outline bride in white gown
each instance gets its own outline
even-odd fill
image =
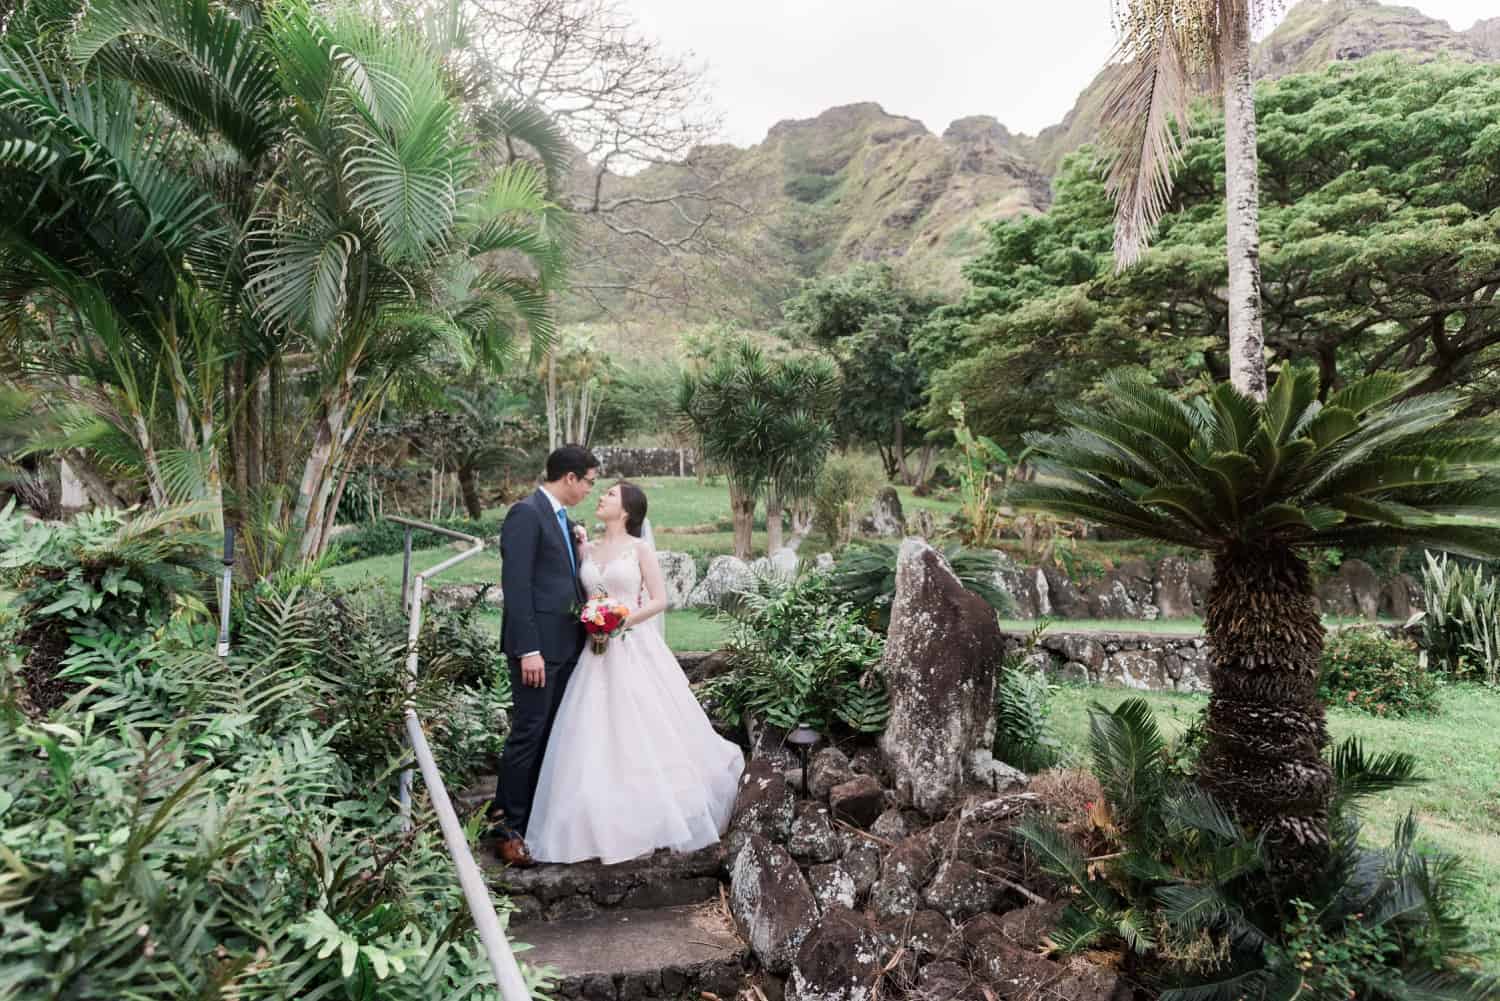
[[[546,750],[526,839],[536,861],[560,863],[599,859],[608,864],[642,856],[660,848],[691,852],[717,842],[729,820],[744,762],[740,748],[717,735],[696,699],[655,618],[666,610],[666,591],[654,549],[639,537],[646,514],[646,496],[637,486],[621,481],[602,496],[596,513],[606,528],[602,540],[584,545],[578,571],[590,598],[605,594],[631,608],[626,633],[611,638],[602,656],[585,647],[562,700]]]

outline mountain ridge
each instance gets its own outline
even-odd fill
[[[804,279],[839,270],[861,261],[887,261],[899,266],[912,282],[948,295],[962,288],[961,266],[983,242],[986,222],[1045,211],[1050,203],[1050,180],[1064,157],[1097,137],[1106,93],[1120,66],[1103,66],[1061,121],[1032,136],[1012,131],[993,114],[961,116],[936,135],[917,119],[889,112],[876,101],[837,105],[809,118],[784,119],[772,125],[761,142],[745,148],[721,143],[695,152],[716,164],[723,189],[752,211],[733,227],[742,252],[754,263],[750,275],[706,281],[696,312],[736,316],[754,326],[775,320],[775,306]],[[1272,79],[1382,52],[1399,52],[1416,59],[1445,58],[1500,62],[1500,17],[1483,20],[1462,32],[1413,8],[1365,0],[1301,0],[1255,49],[1254,66],[1258,79]],[[655,165],[635,176],[608,178],[613,195],[661,191],[673,168]],[[646,222],[670,228],[672,219],[664,210]]]

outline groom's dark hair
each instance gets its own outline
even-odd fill
[[[567,474],[572,473],[582,480],[590,469],[600,469],[600,462],[589,450],[581,446],[569,444],[561,447],[550,453],[546,460],[545,473],[546,482],[552,483],[562,480]]]

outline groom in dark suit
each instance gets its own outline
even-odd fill
[[[518,867],[533,864],[524,839],[546,746],[562,697],[583,648],[585,634],[575,611],[585,598],[578,574],[573,525],[566,510],[582,502],[593,489],[600,462],[585,448],[569,445],[552,452],[547,458],[544,484],[532,496],[514,505],[504,519],[501,534],[503,612],[502,645],[508,661],[513,698],[510,733],[507,737],[490,815],[501,860]]]

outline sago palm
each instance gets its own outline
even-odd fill
[[[1357,381],[1319,401],[1316,373],[1287,368],[1261,403],[1222,383],[1208,396],[1187,403],[1133,378],[1114,378],[1107,386],[1107,401],[1096,408],[1064,406],[1065,431],[1030,436],[1028,456],[1040,472],[1036,482],[1015,485],[1011,497],[1018,506],[1062,514],[1213,554],[1215,577],[1207,600],[1205,628],[1212,645],[1208,741],[1199,772],[1203,785],[1253,830],[1264,835],[1277,868],[1305,873],[1316,869],[1327,855],[1330,773],[1321,753],[1328,738],[1318,688],[1323,631],[1303,551],[1315,547],[1417,545],[1477,556],[1500,555],[1500,438],[1493,429],[1456,421],[1465,401],[1452,393],[1401,399],[1419,375],[1380,374]]]
[[[1189,102],[1200,88],[1222,95],[1225,114],[1225,186],[1228,262],[1228,318],[1231,382],[1250,397],[1264,398],[1267,383],[1263,343],[1258,228],[1258,164],[1250,37],[1254,20],[1279,6],[1278,0],[1114,0],[1119,39],[1116,58],[1121,63],[1104,108],[1104,143],[1111,163],[1106,184],[1116,203],[1115,248],[1118,266],[1127,267],[1139,257],[1152,230],[1170,204],[1173,168],[1180,159],[1180,136],[1187,135]]]

